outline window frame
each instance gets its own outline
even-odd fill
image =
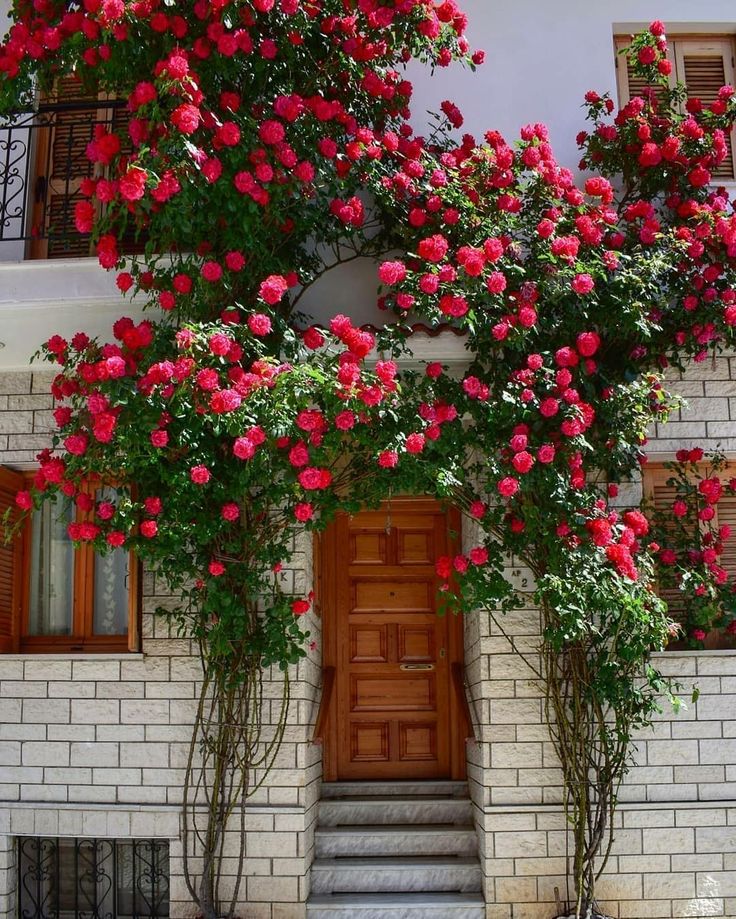
[[[140,644],[141,589],[140,563],[131,549],[129,555],[128,616],[128,633],[123,635],[94,635],[94,578],[96,553],[91,545],[74,546],[74,572],[72,594],[72,635],[29,635],[31,576],[32,517],[28,516],[22,530],[21,540],[22,578],[19,611],[19,620],[16,624],[18,635],[17,645],[20,654],[77,653],[138,653]],[[105,482],[86,482],[82,487],[83,492],[93,495]],[[90,514],[76,509],[75,522],[90,520]],[[34,472],[23,473],[25,481],[30,485]]]
[[[730,60],[724,55],[724,73],[728,83],[728,75],[727,71],[729,66],[736,86],[736,33],[695,33],[683,32],[667,36],[668,45],[667,58],[673,66],[669,79],[670,88],[678,82],[684,83],[683,45],[701,46],[702,51],[710,50],[716,45],[722,45],[727,56],[726,45],[730,51]],[[621,109],[632,98],[629,88],[628,73],[624,56],[619,52],[631,44],[631,35],[617,33],[613,35],[614,46],[618,104]],[[711,187],[736,187],[736,125],[731,133],[731,155],[733,176],[725,178],[713,177],[710,183]]]

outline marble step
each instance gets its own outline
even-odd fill
[[[474,826],[438,825],[365,825],[358,827],[317,827],[315,835],[316,856],[320,858],[339,856],[388,856],[392,855],[409,856],[432,855],[477,856],[478,842]]]
[[[357,858],[336,858],[316,859],[312,866],[311,889],[314,894],[376,892],[478,892],[481,888],[481,869],[477,858],[434,856],[419,857]]]
[[[321,799],[328,799],[358,796],[422,796],[431,795],[463,798],[468,797],[468,786],[466,781],[394,781],[390,782],[345,781],[337,782],[323,783],[321,787]]]
[[[408,797],[370,795],[322,800],[319,805],[319,826],[336,826],[410,824],[451,824],[467,826],[472,823],[472,804],[469,798],[454,798],[426,795],[416,795]]]
[[[307,919],[485,919],[485,909],[483,897],[476,893],[399,893],[387,894],[376,893],[372,894],[341,894],[312,896],[307,903]]]

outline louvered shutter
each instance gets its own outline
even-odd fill
[[[18,534],[8,545],[4,540],[4,534],[0,532],[0,653],[17,652],[20,634],[21,600],[23,569],[22,534]],[[9,507],[12,511],[11,519],[17,519],[15,496],[18,490],[22,489],[24,481],[23,476],[4,467],[0,467],[0,519]]]
[[[91,254],[90,237],[77,232],[74,219],[76,202],[81,199],[80,186],[83,179],[94,175],[94,167],[86,155],[86,147],[93,138],[95,121],[100,120],[100,113],[94,104],[97,98],[84,93],[78,80],[72,75],[58,79],[51,93],[42,102],[58,106],[76,103],[84,105],[67,111],[59,110],[39,116],[41,125],[48,121],[48,126],[39,128],[36,134],[35,202],[32,235],[39,237],[32,246],[32,256],[38,258],[84,257]]]
[[[676,68],[678,80],[687,86],[688,98],[697,98],[706,106],[715,101],[721,87],[727,84],[734,85],[733,43],[730,39],[717,40],[681,41],[675,43]],[[733,180],[736,176],[736,164],[734,158],[734,131],[727,138],[729,154],[713,172],[714,179],[722,181]]]
[[[652,85],[634,73],[634,69],[628,55],[619,53],[623,49],[630,45],[630,38],[621,38],[616,40],[616,60],[619,103],[621,108],[636,96],[644,98],[648,95],[647,91],[653,89],[656,97],[661,91],[660,84]],[[667,57],[671,57],[670,50]],[[673,83],[672,77],[669,84]]]
[[[53,91],[44,101],[62,107],[41,118],[49,118],[49,125],[37,130],[35,184],[35,199],[32,235],[38,237],[32,245],[30,254],[35,258],[56,258],[85,257],[92,254],[90,236],[78,233],[75,223],[75,206],[81,198],[80,190],[82,179],[105,174],[87,158],[86,148],[94,136],[95,125],[101,123],[121,137],[121,153],[132,153],[132,147],[127,128],[131,115],[124,106],[111,104],[111,100],[84,93],[78,80],[72,75],[58,79]],[[142,253],[144,241],[131,230],[123,241],[122,250],[129,253]],[[74,106],[68,110],[63,109],[64,104]]]
[[[732,535],[724,542],[724,549],[719,562],[732,579],[736,579],[736,496],[730,495],[723,495],[717,505],[718,526],[729,525]]]
[[[665,513],[670,522],[665,532],[672,532],[673,536],[678,530],[679,523],[671,516],[671,508],[678,496],[677,488],[666,483],[671,476],[669,470],[653,468],[648,470],[647,495],[656,510]],[[662,587],[658,590],[660,596],[668,605],[669,615],[678,622],[683,620],[685,612],[685,601],[683,595],[676,586]],[[695,524],[691,523],[687,528],[689,532],[694,530]]]

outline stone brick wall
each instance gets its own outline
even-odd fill
[[[195,914],[182,875],[180,808],[184,774],[196,703],[201,685],[201,666],[188,641],[178,638],[154,611],[172,599],[150,571],[143,578],[142,654],[91,655],[0,655],[0,916],[15,917],[14,839],[20,835],[165,838],[170,840],[172,918]],[[290,671],[292,706],[284,741],[272,773],[248,803],[245,878],[240,899],[250,904],[242,919],[296,919],[304,914],[321,773],[320,750],[308,743],[321,678],[319,649]],[[48,444],[51,425],[50,373],[0,373],[0,463],[17,468],[32,468],[36,452]],[[286,590],[308,591],[311,586],[311,541],[301,538],[291,567],[280,573]],[[276,671],[267,677],[265,723],[275,723],[282,691],[282,676]],[[319,620],[312,616],[306,626],[319,639]]]
[[[652,917],[736,917],[736,650],[657,654],[659,669],[680,681],[684,698],[697,686],[701,696],[678,715],[667,709],[638,740],[636,760],[621,791],[614,846],[599,887],[602,909],[611,916],[632,919]],[[566,864],[572,844],[565,829],[560,771],[543,719],[543,697],[534,673],[538,669],[539,613],[532,608],[507,616],[497,625],[484,615],[469,623],[466,644],[472,651],[471,686],[481,717],[481,745],[473,755],[470,775],[477,822],[483,843],[482,856],[488,919],[547,919],[554,914],[556,890],[562,902],[567,899]],[[705,446],[736,455],[736,357],[726,356],[690,367],[671,384],[689,402],[670,423],[654,429],[647,450],[653,461],[670,459],[680,447]],[[642,494],[637,483],[621,488],[620,505],[636,503]],[[509,574],[520,587],[531,582],[531,575],[510,561]]]
[[[14,916],[14,836],[30,834],[169,838],[172,858],[172,914],[175,918],[194,914],[181,874],[180,794],[200,671],[188,642],[171,635],[165,622],[151,613],[168,600],[150,572],[144,578],[143,646],[141,655],[87,656],[5,656],[0,658],[0,915]],[[607,912],[616,917],[736,916],[736,670],[736,652],[663,654],[658,663],[688,688],[696,683],[701,694],[697,704],[676,716],[666,712],[640,742],[637,761],[622,792],[614,848],[600,891]],[[467,677],[480,743],[468,745],[468,770],[479,835],[489,919],[545,919],[554,913],[555,887],[565,901],[566,837],[559,772],[543,719],[542,699],[535,673],[540,616],[528,608],[508,616],[497,625],[484,616],[467,616],[465,634]],[[248,806],[244,919],[296,919],[304,915],[321,778],[320,748],[307,743],[317,710],[321,680],[319,647],[293,671],[291,718],[276,768]],[[726,357],[694,367],[675,385],[692,402],[666,429],[654,431],[649,447],[652,458],[667,458],[679,447],[708,441],[736,454],[736,423],[730,416],[736,402],[736,358]],[[51,405],[46,373],[0,374],[0,462],[19,467],[32,465],[36,451],[47,444]],[[311,582],[311,543],[301,542],[292,568],[282,573],[287,589],[307,590]],[[509,573],[522,588],[531,584],[530,574],[511,562]],[[276,674],[267,690],[268,705],[276,707],[281,688]],[[622,489],[621,502],[636,501],[637,485]],[[308,625],[319,646],[319,619],[311,617]],[[469,526],[464,539],[475,542]]]

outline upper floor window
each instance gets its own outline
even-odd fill
[[[11,546],[0,545],[0,651],[37,652],[120,652],[138,649],[138,568],[129,552],[119,548],[102,557],[89,546],[75,547],[69,535],[69,524],[85,520],[85,513],[59,499],[45,502],[32,516]],[[0,511],[13,506],[15,493],[28,485],[23,474],[0,468]],[[114,490],[100,485],[89,485],[85,492],[96,502],[114,499]]]
[[[105,179],[105,168],[91,162],[87,155],[87,147],[100,131],[113,132],[120,136],[122,154],[133,152],[128,130],[129,114],[124,100],[86,93],[77,79],[72,75],[58,79],[52,91],[41,97],[37,112],[0,125],[0,150],[7,152],[7,162],[0,176],[0,243],[14,242],[25,243],[25,255],[29,258],[53,259],[90,256],[94,254],[90,235],[78,233],[75,223],[75,206],[82,197],[82,185],[85,179]],[[145,241],[143,234],[131,231],[123,242],[122,250],[127,253],[141,252]],[[104,206],[97,200],[97,208]]]
[[[735,72],[736,42],[734,36],[668,36],[668,58],[672,65],[670,80],[672,86],[679,82],[686,85],[688,99],[698,99],[705,107],[715,101],[720,88],[725,85],[736,85]],[[644,95],[649,87],[643,79],[635,75],[631,64],[625,55],[618,54],[616,59],[619,100],[621,106],[625,105],[632,97]],[[727,139],[729,154],[713,172],[713,183],[736,181],[736,130]],[[620,36],[615,39],[617,52],[631,44],[629,36]]]

